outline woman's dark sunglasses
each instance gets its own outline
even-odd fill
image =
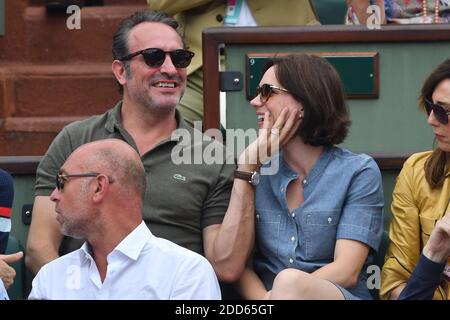
[[[100,173],[92,173],[72,174],[64,174],[60,172],[56,174],[56,187],[60,192],[64,187],[64,185],[68,178],[77,177],[96,177],[102,174]],[[108,175],[109,183],[113,183],[115,181],[110,177]]]
[[[450,111],[447,111],[445,108],[438,104],[436,104],[427,99],[425,99],[424,104],[428,117],[431,113],[432,110],[433,112],[435,117],[440,123],[444,125],[448,123],[448,115],[450,115]]]
[[[164,62],[166,58],[166,54],[169,54],[173,65],[177,68],[186,68],[190,64],[193,57],[194,53],[188,50],[183,49],[179,49],[171,51],[164,51],[158,48],[148,48],[130,54],[118,60],[122,61],[129,60],[136,56],[142,54],[145,62],[149,67],[160,67]]]
[[[275,93],[276,92],[273,90],[278,90],[289,93],[289,91],[283,88],[268,84],[263,84],[263,85],[256,87],[256,95],[260,97],[260,101],[263,103],[267,102],[271,95]]]

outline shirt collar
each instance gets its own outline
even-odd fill
[[[116,129],[123,129],[122,123],[121,112],[123,101],[119,101],[114,107],[107,112],[107,121],[106,119],[105,129],[113,134]],[[185,129],[192,133],[193,128],[188,125],[183,118],[178,110],[175,110],[175,116],[177,124],[177,129]],[[181,137],[178,135],[172,135],[161,142],[172,141],[179,142]]]
[[[323,173],[333,155],[335,151],[335,147],[324,147],[323,151],[307,176],[303,177],[308,181],[312,181],[314,180]],[[289,166],[285,161],[281,152],[280,154],[280,167],[281,173],[285,176],[290,178],[294,177],[298,177],[298,174],[292,169]]]
[[[118,244],[108,256],[112,254],[113,252],[118,251],[125,255],[133,260],[137,260],[142,250],[147,243],[153,236],[149,229],[147,227],[143,220],[139,225]],[[92,252],[89,243],[86,241],[80,249],[83,257],[89,260],[93,260],[92,256]]]
[[[146,244],[151,238],[153,236],[143,220],[132,232],[119,243],[113,251],[119,251],[133,260],[137,260],[142,250]]]

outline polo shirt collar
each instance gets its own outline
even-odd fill
[[[123,129],[122,123],[121,112],[122,105],[123,101],[119,101],[114,107],[107,112],[107,117],[105,127],[105,129],[111,133],[114,133],[115,129]],[[177,124],[177,129],[185,129],[191,132],[194,129],[187,124],[183,118],[178,110],[175,110],[175,116]],[[179,142],[180,137],[174,137],[172,134],[168,139],[163,141],[172,141]]]

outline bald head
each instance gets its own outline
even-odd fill
[[[66,161],[66,164],[70,162],[75,163],[84,171],[97,172],[105,174],[113,178],[114,181],[117,182],[117,188],[120,188],[120,195],[129,196],[134,192],[142,201],[145,190],[145,171],[139,155],[133,148],[122,140],[114,139],[105,139],[88,143],[81,146],[74,151]]]

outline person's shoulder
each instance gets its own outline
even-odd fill
[[[363,153],[356,153],[344,148],[337,147],[335,146],[332,150],[334,156],[342,161],[347,164],[353,164],[353,165],[361,168],[364,167],[378,168],[378,167],[374,159],[370,155]]]
[[[412,154],[405,162],[404,164],[404,168],[419,168],[423,169],[424,165],[427,160],[431,155],[434,151],[423,151],[425,152],[420,152]]]
[[[13,179],[11,175],[11,174],[4,170],[0,168],[0,185],[13,185]]]
[[[109,113],[110,110],[103,114],[90,116],[90,117],[72,122],[65,126],[64,130],[70,133],[76,133],[81,131],[85,131],[86,129],[99,128],[104,127],[106,124],[108,119]]]
[[[204,260],[207,261],[205,257],[193,251],[183,247],[171,241],[166,239],[153,236],[152,238],[151,249],[153,253],[157,252],[162,255],[170,257],[175,264],[175,260],[179,262],[195,261],[199,262]]]
[[[68,272],[68,268],[75,266],[80,266],[80,249],[74,251],[61,256],[49,262],[43,266],[40,270],[38,274],[47,274],[50,276],[54,276],[61,275],[61,273],[65,274]]]

